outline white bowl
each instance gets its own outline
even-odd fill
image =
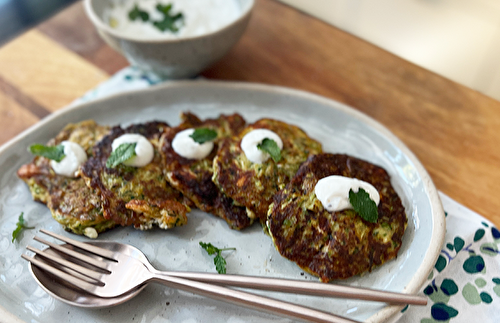
[[[112,28],[103,21],[103,13],[106,7],[110,5],[111,0],[85,0],[84,4],[87,15],[95,26],[100,36],[113,48],[125,56],[130,63],[146,71],[153,72],[161,77],[174,79],[187,78],[195,76],[212,64],[223,57],[236,43],[242,35],[248,24],[254,4],[254,0],[236,0],[242,10],[240,16],[228,25],[218,30],[198,36],[172,39],[145,39],[135,35],[125,35]]]

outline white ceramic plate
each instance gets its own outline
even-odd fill
[[[263,117],[275,118],[300,126],[312,137],[322,142],[325,152],[346,153],[369,161],[385,168],[392,177],[392,183],[401,197],[408,216],[408,226],[398,258],[361,277],[355,277],[341,283],[399,292],[416,293],[433,267],[443,241],[445,230],[444,213],[435,188],[424,168],[410,151],[393,135],[381,125],[368,117],[340,103],[304,92],[276,87],[249,84],[195,81],[171,83],[146,90],[128,93],[65,109],[45,119],[0,148],[0,302],[7,313],[0,313],[1,317],[17,317],[21,320],[35,322],[125,322],[225,322],[289,322],[285,319],[241,308],[156,285],[150,285],[135,299],[113,308],[95,310],[72,307],[52,298],[39,287],[29,273],[28,264],[20,256],[31,241],[36,230],[27,230],[15,244],[11,243],[11,236],[19,214],[23,211],[28,225],[66,234],[52,218],[46,206],[33,202],[25,184],[16,177],[16,170],[32,158],[25,148],[35,142],[45,142],[56,134],[67,123],[91,118],[102,124],[127,124],[155,119],[164,120],[173,125],[179,124],[179,112],[189,110],[203,117],[215,117],[220,114],[238,112],[251,122]],[[192,211],[187,226],[168,231],[156,230],[142,232],[127,228],[120,228],[100,235],[98,239],[110,239],[132,244],[142,250],[158,269],[183,270],[214,272],[212,260],[198,245],[199,241],[210,242],[219,247],[236,247],[237,251],[227,255],[227,273],[315,280],[276,252],[270,240],[257,225],[241,232],[230,230],[224,221],[198,211]],[[328,311],[362,321],[383,322],[402,308],[384,304],[352,300],[342,300],[274,293],[265,293],[270,296]]]

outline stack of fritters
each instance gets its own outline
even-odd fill
[[[55,220],[62,224],[64,228],[77,234],[84,234],[87,228],[94,228],[97,233],[105,231],[115,226],[115,222],[103,216],[101,199],[92,192],[85,184],[84,180],[80,178],[72,178],[56,174],[50,166],[50,159],[36,156],[31,163],[22,166],[18,171],[18,176],[27,183],[34,199],[48,205]],[[92,147],[109,132],[109,127],[97,125],[94,121],[90,120],[74,124],[68,124],[56,137],[49,141],[48,146],[55,146],[66,140],[78,143],[86,152],[89,157],[92,153]]]
[[[272,119],[262,119],[245,128],[239,135],[223,142],[214,161],[214,181],[224,194],[231,198],[238,204],[247,207],[250,218],[259,219],[262,223],[266,222],[268,209],[275,194],[286,185],[295,174],[301,164],[306,160],[309,155],[317,154],[322,152],[321,144],[307,136],[305,132],[296,126]],[[248,160],[240,146],[242,138],[251,131],[263,128],[267,129],[276,133],[283,140],[283,148],[281,152],[281,160],[276,162],[271,158],[261,164],[254,163]]]
[[[406,214],[399,197],[391,185],[389,176],[385,170],[368,162],[345,155],[320,154],[311,157],[303,164],[289,184],[274,197],[274,201],[269,213],[268,228],[277,249],[283,256],[295,262],[304,270],[319,277],[325,282],[335,279],[343,279],[369,271],[389,260],[395,258],[400,247],[407,222]],[[378,206],[378,219],[375,224],[365,221],[351,209],[334,212],[328,212],[317,198],[314,192],[315,185],[321,179],[331,175],[340,175],[365,181],[373,185],[380,194],[380,202]]]
[[[144,229],[150,229],[153,225],[157,225],[161,228],[165,229],[183,225],[187,222],[186,213],[190,211],[188,200],[183,197],[181,193],[174,189],[167,183],[163,171],[162,158],[158,149],[159,138],[168,125],[162,122],[147,122],[149,123],[131,125],[125,129],[114,127],[108,136],[104,137],[93,149],[93,156],[86,163],[81,166],[81,173],[88,186],[94,190],[101,198],[105,218],[109,219],[122,226],[132,225],[137,228]],[[121,164],[114,168],[107,168],[106,163],[112,151],[112,141],[126,133],[140,134],[147,138],[152,144],[154,148],[154,158],[149,164],[143,167],[132,167]]]
[[[213,160],[220,144],[226,138],[237,135],[245,126],[245,120],[238,114],[229,115],[229,116],[222,115],[215,119],[209,119],[202,121],[192,113],[183,113],[181,116],[182,122],[178,127],[166,129],[162,137],[161,144],[161,149],[164,159],[164,170],[169,183],[187,197],[193,201],[197,208],[206,212],[211,213],[224,219],[232,229],[242,229],[251,225],[253,221],[247,216],[245,207],[238,206],[234,204],[233,200],[223,194],[212,181],[213,171]],[[177,134],[182,131],[191,128],[207,128],[217,132],[217,137],[214,141],[214,147],[211,153],[206,157],[200,160],[184,158],[176,153],[172,147],[172,142]]]

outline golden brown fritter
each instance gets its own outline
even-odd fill
[[[324,282],[336,279],[343,279],[369,271],[391,259],[395,258],[402,242],[402,238],[407,224],[407,219],[404,208],[399,197],[391,185],[389,176],[384,169],[359,159],[345,155],[321,154],[311,157],[302,165],[295,176],[287,186],[274,197],[274,201],[269,211],[268,228],[277,249],[281,255],[295,262],[304,270],[319,277]],[[337,175],[360,179],[373,185],[380,194],[380,202],[378,208],[378,219],[376,223],[371,223],[364,220],[352,210],[345,210],[334,212],[328,212],[316,197],[314,190],[316,183],[321,179],[331,175]]]
[[[213,171],[213,160],[220,142],[227,137],[236,135],[245,127],[245,120],[239,114],[227,115],[222,115],[215,119],[209,119],[202,121],[192,113],[183,113],[181,116],[182,122],[178,127],[166,129],[161,140],[161,151],[164,158],[164,170],[167,179],[172,186],[180,191],[187,197],[193,201],[197,208],[201,210],[223,218],[229,225],[232,229],[242,229],[251,225],[253,221],[247,215],[245,207],[235,205],[232,200],[224,195],[212,181]],[[205,158],[201,160],[189,159],[183,157],[177,154],[173,149],[171,145],[173,140],[178,133],[189,128],[208,128],[217,132],[217,137],[214,141],[214,147],[211,153]]]
[[[162,122],[148,122],[148,123],[132,125],[125,129],[114,127],[109,135],[103,138],[93,149],[94,156],[87,161],[81,168],[81,173],[87,184],[100,195],[103,202],[104,217],[113,221],[122,226],[133,226],[140,229],[149,229],[156,225],[163,229],[184,225],[187,221],[186,213],[190,211],[189,202],[183,195],[168,184],[163,173],[162,159],[158,149],[158,142],[161,135],[168,125]],[[152,143],[155,150],[153,160],[146,166],[137,168],[121,164],[114,168],[107,168],[106,163],[112,151],[112,141],[125,133],[141,134]]]
[[[49,159],[36,156],[31,163],[22,166],[18,171],[18,176],[27,183],[34,200],[47,204],[55,220],[62,224],[65,230],[80,234],[87,233],[86,229],[94,228],[98,234],[115,226],[114,222],[103,217],[100,198],[89,189],[82,178],[72,178],[56,174],[51,167]],[[69,124],[54,138],[49,141],[48,146],[55,146],[64,141],[71,141],[81,145],[89,157],[92,152],[92,146],[109,132],[109,127],[97,125],[94,121],[89,120],[74,124]]]
[[[214,175],[213,179],[216,184],[224,193],[238,204],[248,208],[250,217],[266,222],[267,212],[274,195],[287,184],[295,174],[301,164],[306,160],[309,155],[322,152],[321,144],[307,136],[305,132],[296,126],[272,119],[261,119],[243,130],[239,135],[223,142],[214,160]],[[262,128],[268,129],[276,133],[283,140],[282,159],[276,163],[271,158],[261,164],[254,163],[248,160],[240,146],[242,138],[250,131]]]

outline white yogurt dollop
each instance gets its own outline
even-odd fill
[[[163,39],[172,39],[192,37],[210,33],[219,30],[233,22],[242,14],[242,10],[236,0],[161,0],[143,0],[139,1],[135,0],[112,0],[110,5],[104,8],[103,13],[103,20],[119,33],[126,35],[138,37],[148,40]],[[172,4],[171,14],[183,13],[184,21],[178,25],[179,29],[177,32],[165,31],[163,32],[153,25],[152,21],[160,21],[164,18],[163,14],[156,9],[157,4],[167,5]],[[129,12],[134,9],[135,5],[149,14],[149,21],[145,22],[140,19],[132,21],[129,17]]]
[[[350,178],[342,176],[332,175],[319,180],[315,187],[315,194],[327,211],[332,212],[353,208],[349,200],[349,192],[351,188],[354,192],[358,192],[359,188],[363,188],[369,195],[372,200],[378,205],[380,201],[380,197],[378,191],[369,183],[354,178]]]
[[[60,143],[64,146],[64,151],[65,157],[59,162],[51,159],[50,164],[55,173],[61,175],[68,177],[76,177],[76,173],[80,165],[87,161],[87,155],[85,151],[81,146],[76,143],[68,141],[64,141]]]
[[[270,130],[266,129],[257,129],[251,131],[244,136],[242,140],[240,145],[248,160],[252,161],[250,162],[261,164],[271,157],[269,154],[257,148],[257,145],[261,143],[266,138],[271,139],[276,142],[281,151],[283,147],[283,143],[280,137],[274,132]]]
[[[147,138],[139,134],[125,134],[113,140],[112,146],[112,150],[115,151],[121,144],[130,143],[136,143],[135,152],[136,156],[134,156],[123,163],[124,165],[136,167],[143,167],[150,163],[153,159],[154,155],[154,149],[152,145]]]
[[[185,158],[189,159],[193,159],[200,160],[208,156],[211,152],[215,144],[211,141],[204,142],[202,145],[194,141],[190,136],[194,133],[195,129],[191,128],[177,133],[172,142],[172,147],[175,152],[179,155]]]

